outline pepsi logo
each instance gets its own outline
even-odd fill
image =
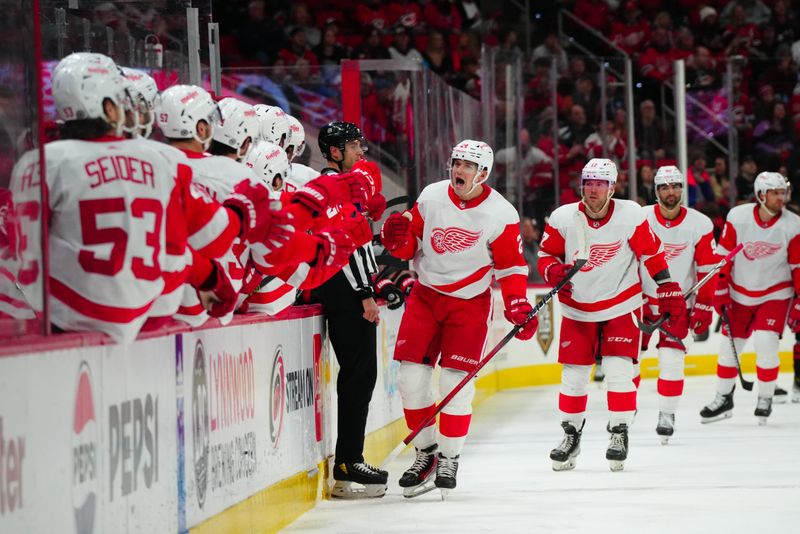
[[[93,534],[97,514],[99,487],[99,426],[96,415],[92,376],[90,366],[85,360],[80,363],[75,399],[72,432],[72,500],[77,534]]]

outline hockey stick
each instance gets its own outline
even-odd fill
[[[562,280],[546,294],[542,298],[529,313],[522,324],[515,325],[489,353],[483,357],[476,367],[463,378],[439,403],[431,414],[403,439],[403,441],[394,448],[381,465],[383,469],[397,458],[411,441],[424,429],[431,423],[442,410],[467,383],[474,378],[481,369],[525,326],[536,316],[539,312],[580,270],[587,263],[589,254],[586,242],[586,225],[585,218],[580,212],[576,212],[579,227],[577,229],[578,255],[573,265]]]
[[[741,242],[719,262],[700,280],[697,283],[684,293],[684,299],[687,300],[704,285],[736,255],[744,247]],[[665,313],[658,319],[652,323],[645,323],[636,318],[637,327],[643,332],[647,334],[651,334],[659,328],[663,333],[662,324],[669,319],[669,314]]]
[[[728,315],[726,307],[722,305],[721,312],[721,317],[726,330],[727,330],[727,335],[734,358],[735,359],[739,378],[742,386],[746,391],[752,391],[755,382],[745,380],[741,368],[741,366],[731,329]]]

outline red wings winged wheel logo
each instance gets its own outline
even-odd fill
[[[588,262],[579,270],[582,272],[588,272],[607,263],[611,260],[618,254],[622,247],[622,240],[616,241],[618,242],[608,244],[606,243],[590,245],[590,250]]]
[[[781,245],[760,241],[748,242],[744,243],[743,253],[747,259],[752,261],[773,255],[782,248]]]
[[[482,231],[474,232],[455,227],[450,227],[446,228],[433,228],[430,239],[432,248],[437,254],[454,253],[462,252],[474,247],[482,234]]]
[[[665,258],[667,262],[671,261],[681,255],[683,251],[687,249],[689,243],[680,243],[676,244],[663,242],[663,246],[665,251]]]

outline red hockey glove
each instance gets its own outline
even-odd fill
[[[212,261],[213,266],[213,270],[206,280],[197,289],[198,295],[203,306],[211,317],[223,317],[232,311],[236,304],[238,294],[234,289],[228,276],[217,261]]]
[[[400,308],[403,304],[405,300],[404,294],[391,280],[384,278],[377,282],[375,286],[375,289],[377,296],[386,300],[388,309],[393,310]]]
[[[368,197],[364,178],[359,174],[349,173],[337,175],[326,175],[320,176],[309,182],[302,188],[294,192],[292,196],[292,202],[301,204],[316,216],[326,211],[328,207],[346,203],[364,205]]]
[[[365,206],[367,213],[367,215],[371,220],[376,221],[380,220],[386,209],[386,199],[381,193],[377,193],[366,202]]]
[[[690,327],[696,334],[700,335],[706,333],[710,328],[712,321],[712,316],[713,306],[704,303],[696,302],[692,310],[690,321]]]
[[[681,317],[687,313],[685,300],[678,282],[670,281],[660,285],[657,290],[658,306],[659,314],[663,316],[666,312],[674,319]]]
[[[384,223],[381,229],[381,241],[386,249],[390,252],[392,252],[406,245],[411,237],[409,230],[410,226],[410,220],[406,217],[399,213],[392,213]]]
[[[416,278],[414,276],[411,272],[406,271],[401,273],[395,278],[394,282],[397,287],[407,296],[410,294],[413,287],[416,282]]]
[[[382,180],[380,168],[376,163],[363,159],[355,163],[349,172],[360,175],[363,178],[365,187],[369,198],[380,193],[382,186]]]
[[[793,301],[789,312],[788,319],[788,324],[792,331],[796,333],[800,331],[800,298],[796,297]]]
[[[554,287],[564,279],[572,268],[574,264],[554,263],[545,268],[544,277],[545,282],[552,287]],[[567,297],[571,297],[572,284],[571,282],[566,284],[560,289],[559,293]]]
[[[672,335],[681,340],[685,339],[688,335],[689,331],[689,319],[688,314],[674,318],[672,317],[662,325],[662,328]],[[660,333],[663,339],[664,334]]]
[[[525,297],[508,297],[505,307],[505,316],[508,321],[516,325],[524,325],[515,336],[517,339],[526,340],[532,338],[538,327],[538,317],[534,316],[530,321],[527,321],[528,314],[534,309]]]
[[[236,185],[230,196],[224,200],[223,205],[228,208],[232,208],[239,216],[241,220],[241,229],[239,237],[249,242],[258,241],[263,233],[265,225],[269,225],[272,209],[270,205],[269,192],[262,184],[252,183],[246,180]]]
[[[721,275],[718,279],[716,288],[715,290],[713,306],[717,313],[721,315],[723,306],[727,308],[733,303],[730,295],[729,282],[730,281],[729,277]]]
[[[316,235],[320,238],[320,242],[317,257],[313,264],[316,265],[324,265],[327,267],[340,267],[345,265],[357,247],[349,234],[343,230],[331,227],[324,230]]]

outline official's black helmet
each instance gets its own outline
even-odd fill
[[[326,159],[332,160],[330,149],[335,146],[344,153],[346,143],[357,140],[361,140],[363,146],[365,143],[361,129],[353,123],[340,121],[335,121],[327,124],[320,131],[318,137],[318,144],[321,152]]]

